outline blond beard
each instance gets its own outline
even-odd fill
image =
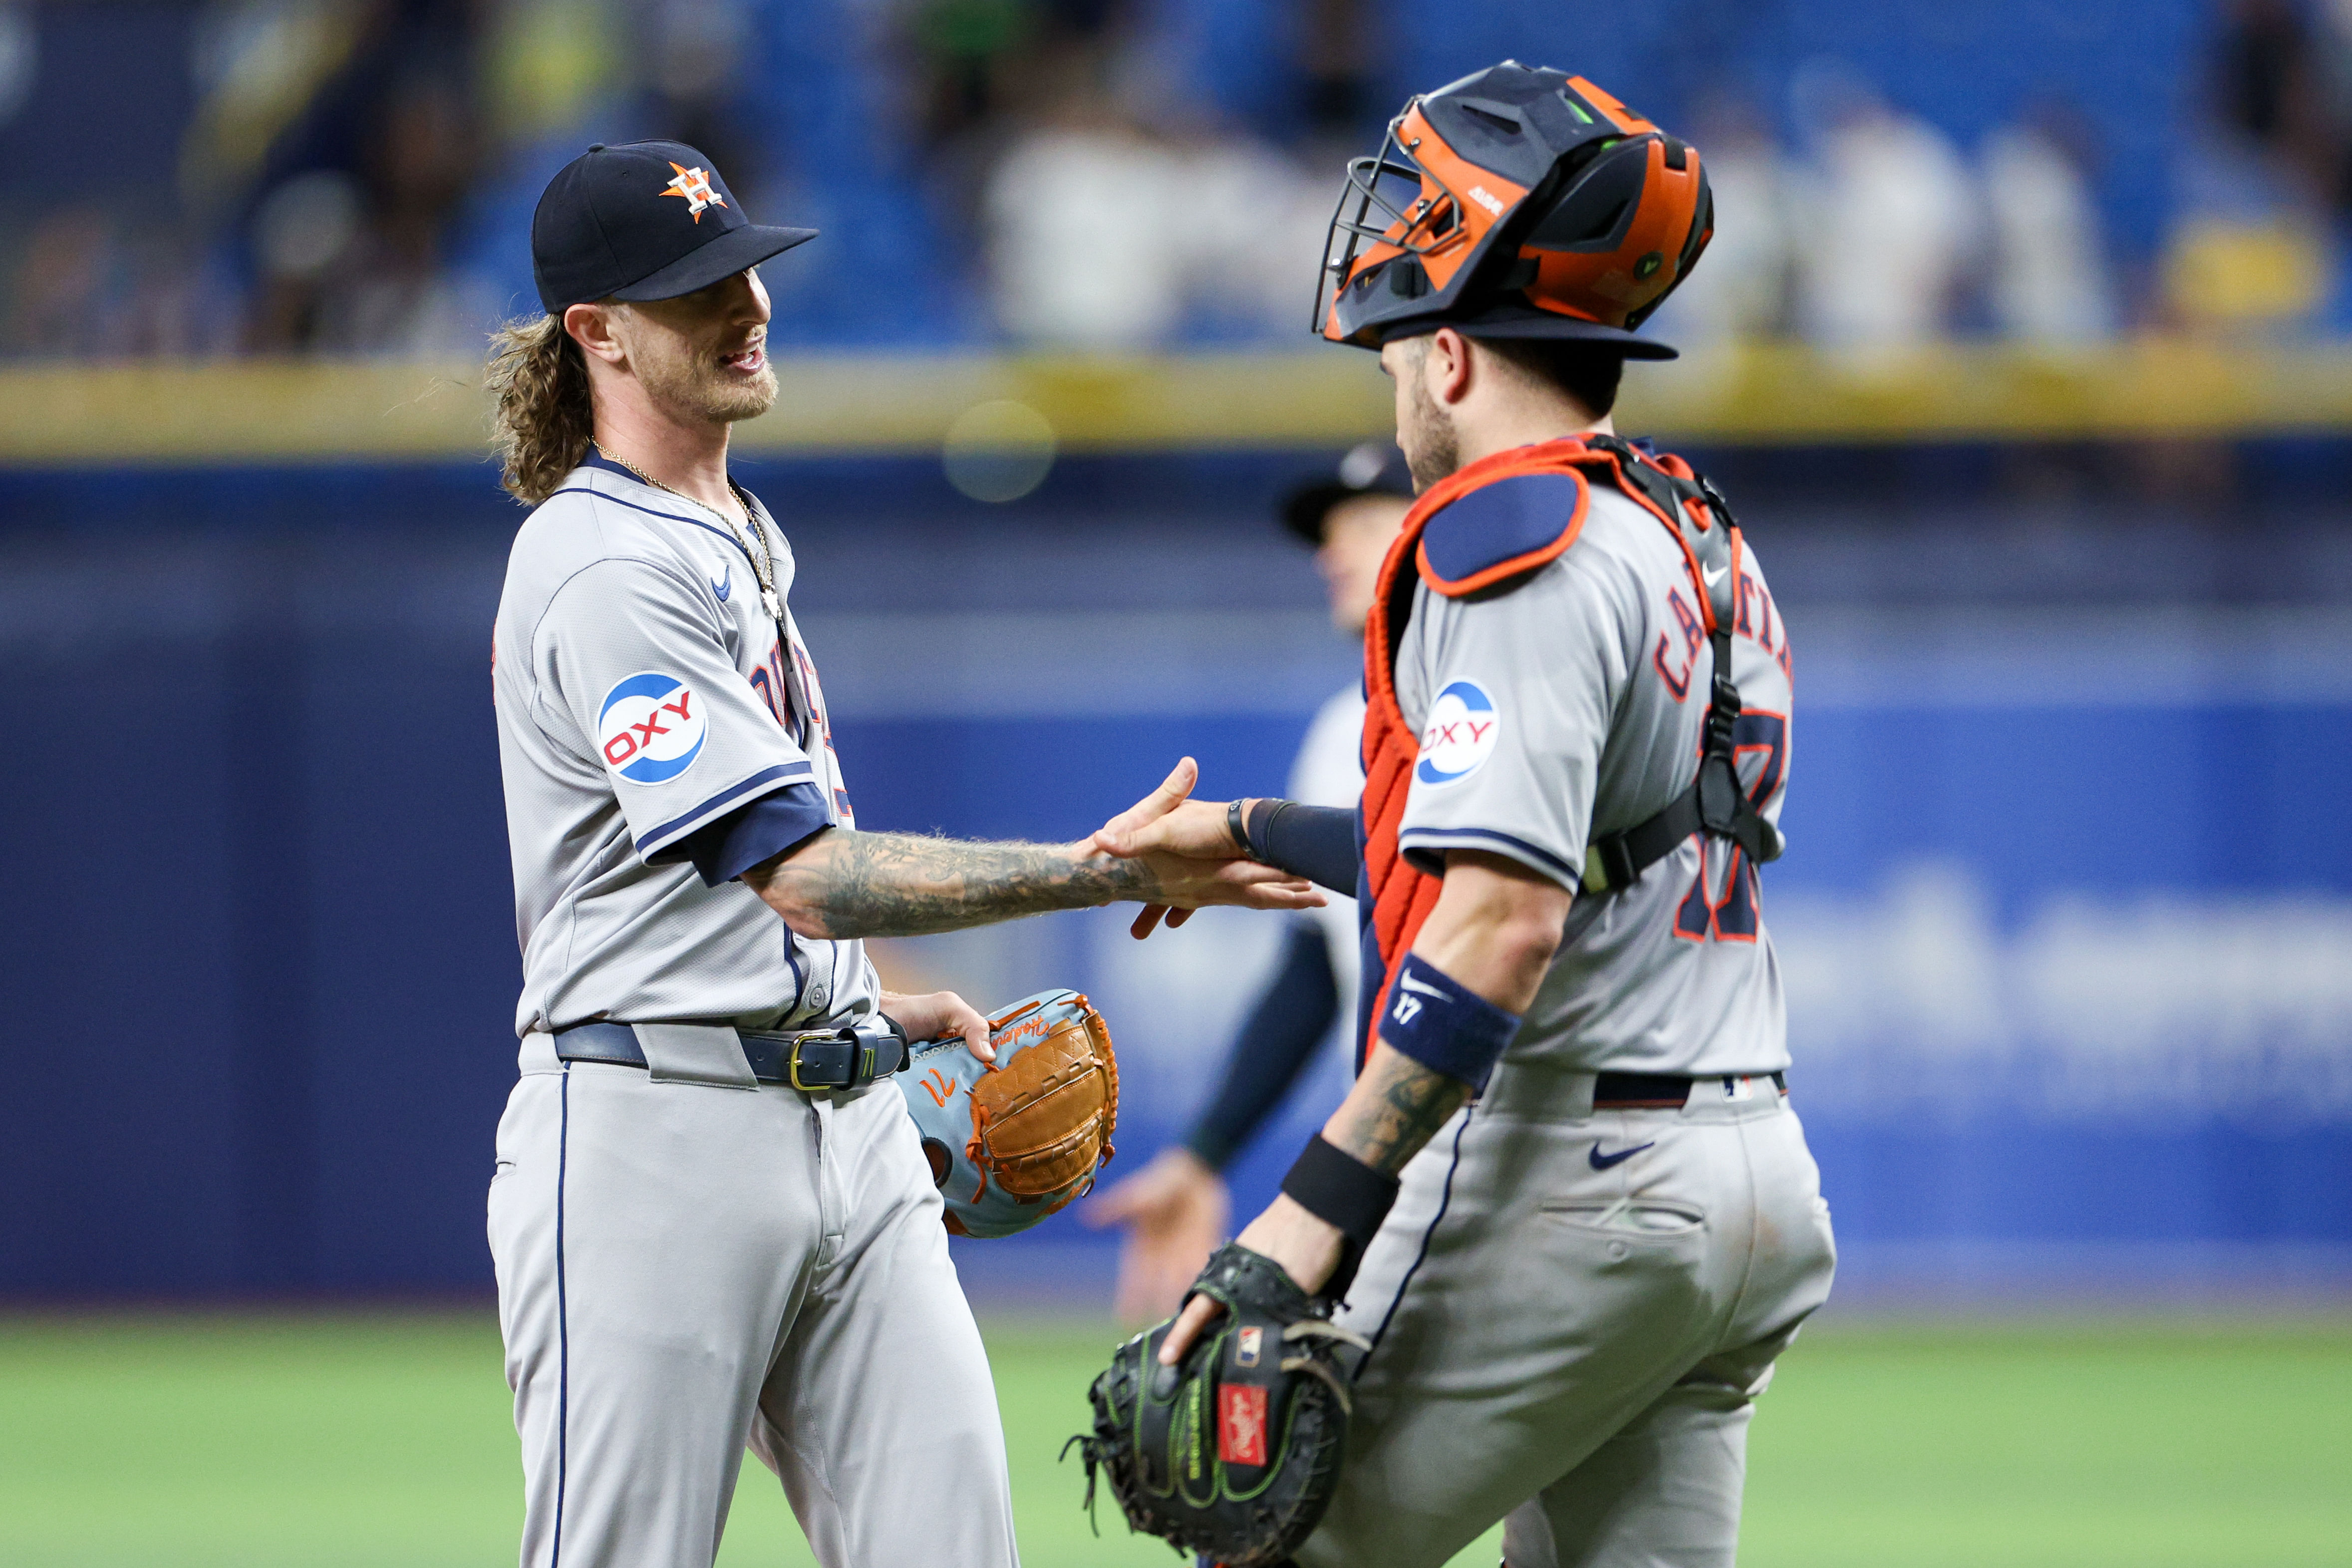
[[[748,384],[733,378],[715,362],[684,348],[675,334],[634,323],[624,339],[631,367],[653,405],[667,412],[699,423],[726,424],[756,417],[770,410],[779,395],[779,384],[772,365],[765,365]]]

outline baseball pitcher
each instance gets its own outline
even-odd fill
[[[779,389],[764,352],[770,305],[755,268],[814,234],[751,224],[709,160],[683,143],[595,146],[555,175],[534,215],[532,260],[545,316],[501,333],[490,367],[508,489],[534,509],[516,537],[494,632],[494,684],[525,980],[516,1019],[521,1073],[499,1129],[488,1221],[526,1479],[524,1568],[709,1568],[747,1442],[779,1476],[820,1563],[1014,1564],[1002,1429],[981,1342],[949,1258],[937,1172],[893,1078],[916,1043],[961,1035],[972,1056],[994,1060],[990,1023],[959,996],[883,992],[860,939],[946,930],[1120,900],[1297,909],[1320,900],[1297,879],[1240,860],[1118,859],[1085,846],[979,844],[858,831],[815,665],[791,614],[794,559],[767,508],[728,475],[730,426],[767,410]],[[1067,1202],[1085,1152],[1067,1172],[1032,1157],[1028,1193]],[[1083,1009],[1051,993],[997,1022],[1013,1031]],[[1190,789],[1189,759],[1158,799]]]

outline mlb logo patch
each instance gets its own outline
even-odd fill
[[[1259,1387],[1227,1384],[1219,1389],[1219,1455],[1222,1461],[1230,1465],[1263,1466],[1265,1462],[1266,1389]]]
[[[1255,1367],[1260,1362],[1263,1330],[1260,1326],[1248,1326],[1238,1331],[1235,1340],[1234,1363],[1239,1367]]]

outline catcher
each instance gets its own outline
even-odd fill
[[[1248,853],[1359,895],[1364,955],[1357,1084],[1262,1214],[1211,1267],[1178,1319],[1128,1346],[1097,1386],[1091,1445],[1132,1521],[1238,1566],[1436,1568],[1506,1516],[1506,1568],[1734,1562],[1749,1417],[1780,1354],[1829,1290],[1834,1250],[1815,1165],[1787,1096],[1785,1014],[1756,869],[1778,855],[1791,709],[1787,629],[1722,498],[1685,464],[1619,440],[1610,419],[1623,361],[1673,354],[1633,331],[1696,263],[1713,229],[1701,154],[1583,79],[1507,62],[1409,102],[1379,157],[1356,162],[1334,226],[1326,338],[1379,351],[1420,495],[1386,561],[1366,631],[1365,790],[1357,813],[1272,801],[1192,804],[1108,826],[1097,840],[1119,852]],[[1337,1301],[1336,1325],[1354,1336],[1352,1412],[1334,1399],[1310,1347],[1281,1393],[1315,1412],[1297,1436],[1273,1423],[1278,1402],[1232,1386],[1253,1328],[1309,1322]]]

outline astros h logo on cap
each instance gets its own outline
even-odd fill
[[[689,211],[698,226],[704,209],[709,205],[727,206],[727,202],[713,190],[709,171],[701,167],[689,168],[673,162],[669,165],[677,174],[665,189],[665,194],[684,198],[689,202]]]
[[[617,145],[596,144],[553,176],[539,202],[531,226],[534,279],[544,310],[557,316],[569,305],[608,299],[640,301],[678,297],[716,283],[815,237],[814,229],[753,225],[709,158],[687,144],[666,140]]]

